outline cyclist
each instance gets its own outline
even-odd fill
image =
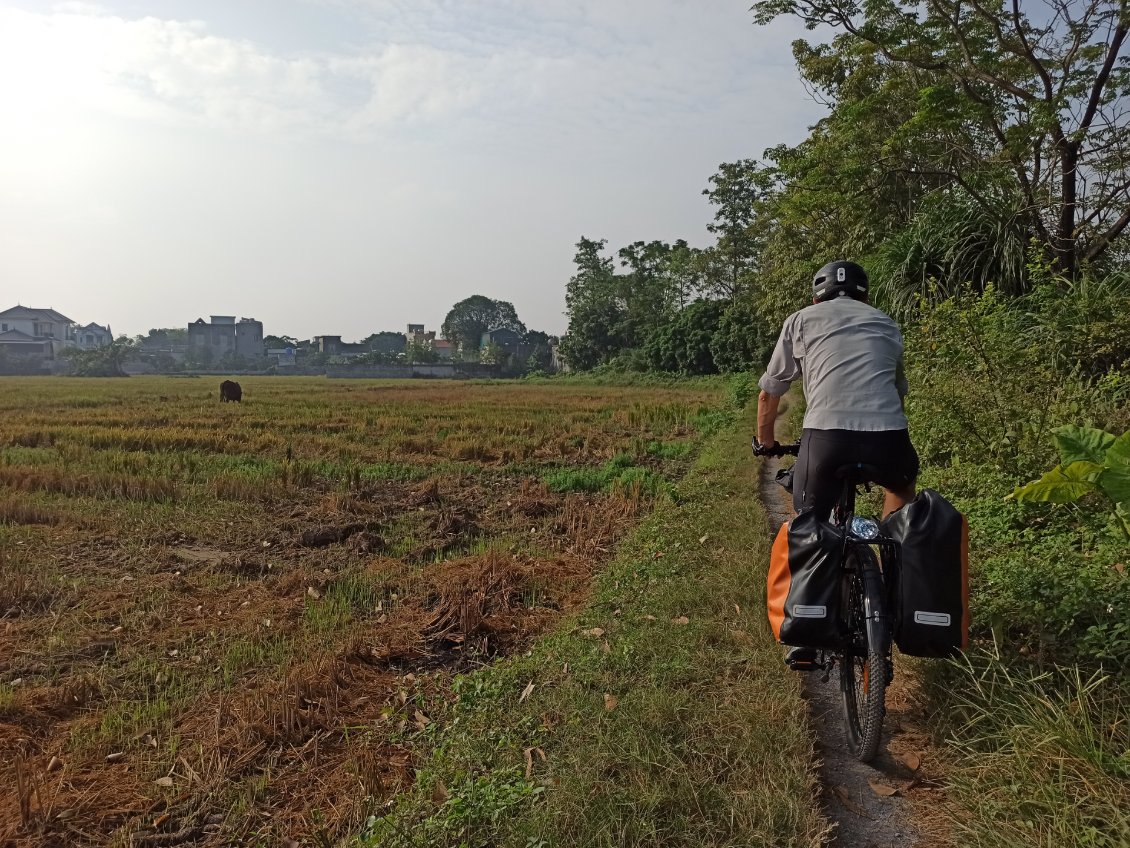
[[[815,508],[820,516],[830,516],[842,487],[834,472],[848,463],[866,463],[877,469],[875,482],[885,488],[883,517],[914,499],[919,459],[910,439],[902,402],[907,390],[902,360],[904,344],[898,325],[886,314],[868,304],[868,278],[863,268],[852,261],[833,261],[819,270],[813,281],[813,304],[787,317],[764,375],[760,378],[757,417],[758,453],[771,454],[779,446],[773,434],[781,397],[795,380],[802,377],[807,405],[792,486],[795,509]],[[802,660],[800,648],[792,650],[788,659]]]
[[[863,268],[854,262],[834,261],[822,267],[813,280],[813,304],[787,317],[764,375],[760,379],[757,417],[758,441],[771,452],[778,445],[773,432],[780,399],[794,380],[803,377],[806,405],[800,449],[793,476],[794,507],[798,510],[814,506],[822,516],[831,513],[841,488],[834,471],[847,463],[866,463],[878,469],[876,482],[886,490],[883,517],[914,499],[919,460],[910,438],[902,401],[908,389],[902,363],[903,341],[898,325],[886,314],[868,304],[868,278]]]

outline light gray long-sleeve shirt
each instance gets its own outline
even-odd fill
[[[846,297],[840,297],[804,308],[786,319],[765,373],[759,381],[759,387],[772,396],[784,395],[793,381],[802,377],[807,405],[803,426],[808,429],[842,429],[860,431],[905,430],[908,425],[901,400],[908,390],[902,367],[903,339],[897,323],[883,312],[865,303]]]

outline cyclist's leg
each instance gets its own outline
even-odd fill
[[[916,484],[919,468],[919,459],[906,430],[900,431],[883,431],[872,435],[869,446],[875,454],[871,463],[881,470],[880,478],[875,481],[885,488],[884,504],[882,516],[885,517],[914,500],[916,493]]]
[[[894,487],[885,487],[884,494],[884,501],[882,513],[882,517],[885,518],[893,512],[899,509],[914,500],[917,494],[913,480],[908,486]]]
[[[842,431],[805,429],[802,434],[801,444],[793,475],[793,493],[794,507],[797,512],[807,508],[817,508],[819,516],[827,518],[837,501],[841,486],[839,481],[835,479],[835,471],[841,464],[852,461],[850,455],[846,459],[842,459],[846,451],[850,451],[850,444],[846,444]]]

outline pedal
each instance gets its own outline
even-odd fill
[[[823,670],[824,665],[818,652],[804,649],[793,649],[788,655],[785,660],[786,665],[793,671],[802,672],[807,672]]]
[[[790,669],[797,672],[809,672],[823,670],[823,664],[813,661],[791,661],[786,663]]]

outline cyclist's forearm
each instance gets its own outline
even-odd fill
[[[774,427],[778,412],[780,397],[768,393],[763,390],[758,395],[757,422],[757,431],[758,441],[766,445],[772,445],[776,440]]]

